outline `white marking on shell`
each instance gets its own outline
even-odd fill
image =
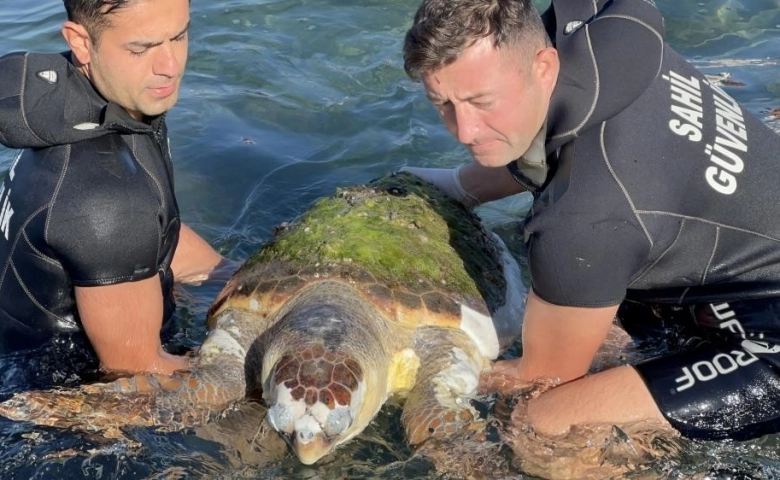
[[[520,335],[521,331],[527,293],[527,289],[523,283],[519,266],[501,238],[496,233],[491,233],[493,239],[500,251],[500,261],[503,267],[506,284],[506,289],[504,303],[492,313],[492,318],[475,311],[465,306],[461,307],[461,328],[476,344],[481,354],[490,359],[495,359],[504,350],[509,347],[516,337]]]
[[[232,335],[226,331],[221,329],[212,329],[209,333],[206,339],[200,349],[200,353],[201,361],[206,361],[207,363],[215,357],[226,355],[233,356],[244,362],[246,355],[246,351]]]
[[[260,307],[260,306],[259,302],[255,299],[251,299],[249,303],[249,306],[252,311],[258,311]]]

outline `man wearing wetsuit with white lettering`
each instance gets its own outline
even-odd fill
[[[71,50],[63,54],[13,53],[0,58],[0,143],[21,150],[0,187],[0,353],[34,351],[53,345],[69,356],[73,338],[86,337],[102,369],[114,372],[150,372],[166,374],[189,367],[187,357],[169,354],[162,346],[161,329],[174,312],[173,282],[200,282],[230,264],[191,229],[181,224],[173,184],[173,172],[164,113],[176,103],[186,61],[190,21],[189,0],[64,0],[68,18],[61,31]],[[3,385],[16,381],[11,368],[3,363]]]
[[[497,362],[485,378],[488,385],[498,389],[498,379],[513,378],[519,385],[541,378],[559,379],[560,384],[528,402],[528,416],[537,433],[564,434],[575,424],[627,424],[638,421],[659,421],[695,438],[749,438],[780,430],[780,169],[780,138],[664,43],[663,20],[651,0],[555,0],[541,18],[526,0],[425,0],[418,10],[404,44],[405,68],[412,78],[420,81],[450,132],[469,149],[475,161],[455,169],[407,168],[470,206],[526,190],[535,196],[525,227],[532,283],[524,319],[522,358]],[[615,316],[633,333],[662,326],[680,333],[679,347],[659,359],[585,375]]]

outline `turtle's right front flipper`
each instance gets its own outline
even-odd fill
[[[470,402],[475,395],[480,373],[485,366],[480,356],[476,353],[472,342],[460,331],[448,329],[431,328],[420,331],[416,340],[419,344],[429,346],[414,349],[421,355],[416,385],[409,393],[403,408],[402,420],[409,444],[418,446],[431,439],[444,440],[460,435],[466,435],[483,431],[487,424]],[[446,341],[435,337],[444,335],[448,337]]]
[[[221,382],[216,377],[221,375],[232,376],[229,370],[234,370],[243,377],[243,364],[236,363],[231,366],[220,364],[218,370],[211,365],[189,371],[177,372],[171,376],[155,375],[138,375],[117,380],[113,382],[87,385],[76,388],[32,391],[19,393],[0,404],[0,414],[12,420],[32,422],[36,424],[64,428],[75,428],[88,431],[114,432],[119,425],[158,426],[163,430],[175,430],[185,427],[204,423],[235,400],[244,396],[244,386]]]
[[[201,347],[191,370],[175,372],[172,376],[141,374],[106,383],[92,384],[70,389],[58,389],[18,393],[0,404],[0,414],[9,419],[65,428],[72,427],[90,431],[114,432],[123,425],[156,426],[168,431],[204,423],[236,400],[246,396],[246,367],[248,351],[257,334],[252,315],[240,312],[224,312],[213,319],[212,329]]]

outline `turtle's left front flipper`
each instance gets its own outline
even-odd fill
[[[483,357],[476,352],[473,342],[463,333],[452,329],[434,328],[422,328],[416,340],[418,344],[414,350],[421,355],[417,381],[407,397],[403,410],[402,419],[408,442],[415,447],[431,439],[442,440],[461,435],[465,435],[485,431],[486,422],[470,402],[476,394],[480,373],[486,366]],[[452,336],[445,341],[434,337],[441,335]]]
[[[234,380],[244,378],[243,363],[236,361],[230,364],[206,365],[187,371],[177,372],[170,376],[158,375],[136,375],[111,382],[86,385],[76,388],[21,392],[0,404],[0,415],[16,421],[28,421],[40,425],[79,429],[94,432],[102,432],[107,436],[118,436],[117,427],[128,425],[159,427],[163,430],[170,431],[204,423],[220,412],[232,402],[245,396],[244,382]]]

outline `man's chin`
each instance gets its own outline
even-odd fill
[[[178,95],[173,95],[165,99],[153,102],[150,102],[143,106],[142,112],[145,117],[155,117],[160,115],[166,112],[172,108],[176,104]]]
[[[492,168],[503,167],[511,163],[512,159],[508,159],[503,156],[496,155],[478,154],[474,154],[472,151],[472,156],[477,163],[482,166]]]

